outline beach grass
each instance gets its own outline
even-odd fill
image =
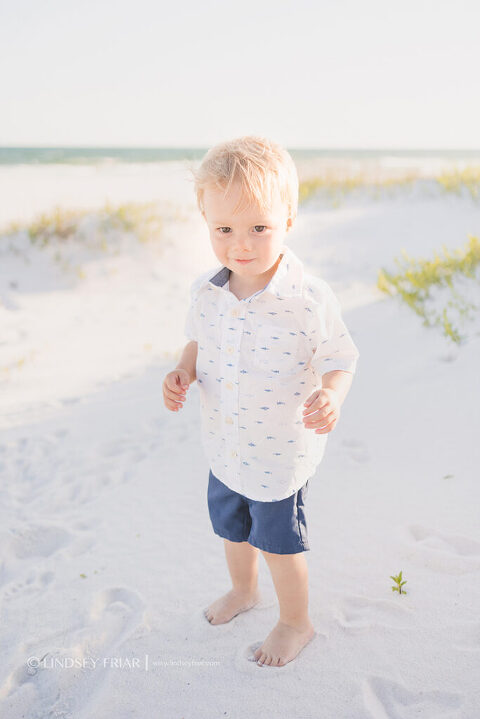
[[[419,178],[416,173],[411,173],[398,177],[373,178],[371,174],[359,173],[352,175],[344,175],[330,172],[320,176],[303,180],[299,184],[299,205],[314,197],[325,197],[334,207],[338,207],[347,196],[359,190],[367,191],[370,196],[376,199],[386,196],[391,196],[400,189],[411,188]]]
[[[400,270],[396,275],[381,267],[378,273],[377,286],[381,291],[390,295],[400,297],[415,313],[421,317],[425,326],[439,326],[444,336],[457,344],[466,340],[466,336],[459,333],[458,324],[473,318],[471,312],[478,309],[478,305],[469,301],[462,295],[462,291],[468,293],[471,283],[479,284],[478,270],[480,263],[480,240],[476,237],[469,235],[468,241],[463,247],[450,251],[445,245],[441,246],[444,254],[435,252],[433,259],[415,258],[409,256],[403,248],[401,252],[402,258],[393,258]]]
[[[328,171],[321,175],[302,180],[299,185],[299,205],[313,198],[325,199],[334,207],[340,207],[342,202],[347,196],[360,191],[366,192],[369,196],[376,200],[395,196],[399,191],[412,189],[416,187],[424,188],[427,192],[431,193],[431,185],[445,193],[449,193],[461,196],[466,192],[475,201],[480,200],[480,166],[474,165],[459,169],[447,170],[437,174],[425,174],[421,176],[415,172],[407,172],[394,176],[389,176],[386,172],[376,174],[371,172],[364,172],[353,174],[343,174],[338,171]]]
[[[164,207],[157,202],[139,203],[130,202],[114,206],[107,202],[102,208],[83,210],[74,210],[57,206],[52,211],[40,214],[28,223],[12,223],[0,231],[0,241],[24,232],[34,246],[43,247],[53,242],[59,243],[73,239],[95,242],[97,248],[106,250],[112,237],[119,234],[130,234],[142,243],[152,242],[162,238],[165,222],[172,220],[178,222],[187,218],[177,209],[166,211]]]
[[[460,170],[446,171],[440,174],[436,179],[441,188],[446,192],[454,193],[460,196],[466,189],[474,200],[478,201],[480,198],[480,167],[476,166],[470,166]]]

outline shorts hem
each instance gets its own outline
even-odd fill
[[[262,543],[257,543],[255,539],[249,538],[247,541],[254,546],[259,549],[273,554],[293,554],[300,553],[306,551],[310,551],[310,548],[308,544],[303,543],[299,544],[300,548],[295,549],[286,551],[279,551],[278,548],[275,548],[270,545],[258,546]]]
[[[248,541],[248,539],[244,539],[234,538],[230,536],[227,536],[214,529],[214,533],[218,536],[233,542],[239,542],[237,543]]]

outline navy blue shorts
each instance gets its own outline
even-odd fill
[[[309,550],[305,512],[305,500],[308,489],[308,482],[294,494],[280,501],[264,502],[250,499],[230,489],[216,477],[210,469],[208,489],[208,507],[211,521],[215,534],[234,542],[248,541],[252,545],[269,553],[284,554],[291,554]]]

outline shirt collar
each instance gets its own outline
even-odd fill
[[[278,297],[288,297],[297,295],[301,295],[304,270],[302,262],[288,246],[282,248],[282,257],[274,275],[262,292],[269,292]],[[231,270],[225,266],[220,269],[214,275],[203,283],[204,287],[209,284],[222,288],[230,278]]]

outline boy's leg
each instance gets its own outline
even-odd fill
[[[252,546],[249,542],[234,542],[224,539],[225,552],[233,589],[240,593],[249,594],[253,594],[257,588],[258,584],[258,559],[260,551],[257,547]]]
[[[292,554],[274,554],[261,550],[269,567],[279,602],[280,610],[280,619],[263,643],[254,653],[254,658],[261,664],[276,666],[281,666],[294,659],[301,650],[315,636],[315,630],[308,614],[308,567],[304,552]]]
[[[214,602],[203,612],[211,624],[225,623],[241,612],[249,609],[259,602],[260,596],[257,585],[258,579],[258,560],[259,550],[247,542],[233,542],[224,538],[225,553],[232,582],[232,589]]]

